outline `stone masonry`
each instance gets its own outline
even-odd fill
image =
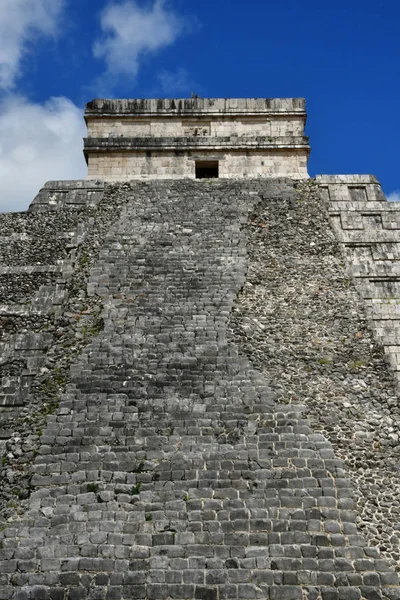
[[[306,116],[304,99],[204,99],[196,98],[169,100],[94,100],[87,105],[85,115],[88,128],[88,136],[85,140],[85,154],[88,165],[89,178],[109,181],[139,179],[179,179],[196,177],[196,165],[211,161],[218,164],[219,178],[245,179],[278,177],[307,178],[308,140],[304,135]]]
[[[286,253],[281,251],[288,265],[294,261],[293,246],[299,254],[297,260],[310,264],[307,278],[300,278],[299,286],[325,283],[329,291],[330,265],[335,263],[334,283],[346,277],[321,205],[316,205],[308,191],[296,191],[291,182],[282,180],[274,183],[204,182],[135,183],[110,186],[94,209],[93,222],[104,204],[114,216],[81,289],[86,313],[98,299],[102,307],[103,328],[89,337],[69,368],[59,407],[49,416],[41,436],[30,483],[31,493],[26,513],[15,517],[3,531],[2,594],[4,598],[323,598],[400,598],[396,575],[374,545],[357,528],[358,515],[350,481],[324,434],[312,430],[302,414],[306,404],[293,397],[292,384],[271,360],[269,374],[247,358],[248,348],[232,320],[237,293],[246,289],[246,229],[265,234],[267,227],[253,215],[262,202],[270,205],[270,211],[301,207],[307,232],[296,217]],[[360,349],[344,346],[341,335],[349,324],[344,307],[359,316],[358,301],[352,288],[342,283],[342,296],[335,296],[335,320],[328,314],[328,340],[355,363]],[[273,241],[277,222],[271,211],[269,237]],[[315,274],[309,255],[323,258]],[[335,372],[337,365],[322,360],[321,368]],[[304,313],[315,320],[315,313],[305,304]],[[8,468],[19,465],[16,458],[7,458]],[[281,344],[276,335],[266,343]],[[336,325],[341,314],[345,324]],[[277,286],[269,287],[273,298]]]
[[[396,265],[400,210],[386,202],[378,182],[371,176],[322,176],[316,179],[253,175],[253,178],[111,182],[51,182],[37,195],[28,212],[0,215],[2,227],[0,289],[2,405],[0,420],[2,460],[0,484],[0,600],[256,599],[269,600],[400,600],[400,528],[398,347]],[[106,113],[96,126],[112,128],[112,106],[131,110],[126,100],[101,107],[98,100],[92,108]],[[216,111],[214,102],[226,112],[227,101],[201,101],[204,110]],[[281,101],[270,101],[270,109],[289,107]],[[160,113],[169,110],[165,102],[155,107]],[[134,110],[154,108],[150,100]],[[248,108],[265,107],[252,99]]]

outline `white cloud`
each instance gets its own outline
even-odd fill
[[[87,171],[82,152],[82,139],[86,134],[82,111],[66,98],[52,98],[43,105],[30,103],[24,97],[10,96],[0,103],[0,211],[12,211],[25,210],[39,190],[47,180],[66,179],[81,179],[86,177]]]
[[[167,8],[164,0],[155,0],[153,4],[143,7],[135,0],[126,0],[122,2],[113,2],[106,6],[101,15],[101,26],[104,36],[94,44],[93,50],[96,57],[104,59],[107,69],[106,78],[115,79],[119,76],[126,76],[133,80],[137,76],[140,60],[144,55],[153,53],[173,43],[183,31],[184,25],[183,19]]]
[[[64,0],[0,0],[0,88],[9,89],[13,87],[20,72],[21,62],[26,51],[27,44],[39,35],[51,36],[56,33],[58,20],[64,4]]]
[[[400,190],[396,190],[387,195],[387,200],[390,202],[400,202]]]

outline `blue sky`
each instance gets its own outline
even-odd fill
[[[206,97],[306,97],[308,119],[307,128],[312,150],[309,165],[310,176],[322,173],[373,173],[378,177],[387,195],[400,200],[399,154],[400,120],[398,116],[400,89],[400,3],[395,0],[300,1],[294,0],[203,0],[199,2],[179,0],[0,0],[0,210],[24,210],[47,179],[84,179],[86,168],[81,149],[85,128],[82,117],[84,104],[95,97],[189,97],[191,92]]]

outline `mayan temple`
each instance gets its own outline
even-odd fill
[[[374,175],[322,175],[310,180],[307,169],[310,146],[304,134],[306,118],[304,99],[194,99],[94,100],[85,109],[88,134],[83,146],[89,172],[86,180],[46,182],[26,212],[1,214],[0,315],[1,374],[0,449],[0,600],[400,600],[400,206],[387,202]]]

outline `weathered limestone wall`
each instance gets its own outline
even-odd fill
[[[97,138],[120,137],[171,137],[202,136],[223,137],[235,135],[245,137],[267,136],[271,137],[300,136],[304,134],[304,118],[296,116],[280,116],[273,118],[266,116],[236,118],[232,117],[211,119],[208,115],[195,117],[190,115],[185,118],[173,116],[169,118],[161,117],[152,120],[148,118],[128,119],[97,118],[88,121],[88,136]]]
[[[268,150],[249,151],[221,152],[217,150],[210,152],[199,151],[195,152],[179,152],[166,150],[162,152],[152,151],[145,153],[137,151],[90,153],[88,168],[88,179],[104,179],[108,181],[113,181],[139,179],[170,179],[195,178],[195,160],[219,160],[219,179],[242,179],[267,178],[278,174],[295,179],[307,178],[307,152],[302,155],[297,151],[284,150],[266,151]]]
[[[265,178],[275,177],[307,178],[308,140],[304,135],[306,116],[304,99],[197,99],[181,100],[95,100],[87,105],[85,114],[88,130],[84,151],[88,165],[89,179],[98,178],[112,181],[138,179],[167,179],[196,178],[195,160],[216,160],[220,162],[219,177],[226,179]]]
[[[317,176],[317,181],[321,189],[328,207],[331,223],[343,250],[351,276],[353,277],[359,294],[363,298],[373,325],[375,335],[382,346],[394,370],[397,380],[400,385],[400,271],[399,267],[400,249],[400,204],[386,201],[376,177],[359,175],[331,176]],[[399,442],[398,431],[392,439]]]
[[[393,396],[394,380],[372,338],[357,295],[343,267],[342,258],[315,187],[306,182],[296,189],[289,179],[269,181],[136,182],[106,186],[103,197],[87,215],[87,237],[75,265],[76,279],[69,293],[74,302],[65,306],[63,328],[59,322],[53,334],[64,334],[52,355],[51,373],[62,378],[53,394],[60,399],[37,438],[38,443],[25,515],[9,506],[8,525],[1,533],[0,585],[2,600],[113,599],[239,600],[253,598],[275,600],[400,600],[398,576],[379,550],[393,563],[396,551],[397,497],[387,495],[387,505],[394,499],[394,511],[384,513],[384,527],[368,539],[359,529],[367,519],[353,498],[354,489],[341,460],[340,431],[316,407],[335,398],[342,412],[358,400],[368,413],[369,402]],[[21,461],[16,440],[3,468],[17,479]],[[350,455],[362,460],[370,441],[358,435],[349,440]],[[365,368],[366,390],[357,370]],[[386,548],[387,527],[393,528]],[[96,321],[85,321],[95,311]]]

